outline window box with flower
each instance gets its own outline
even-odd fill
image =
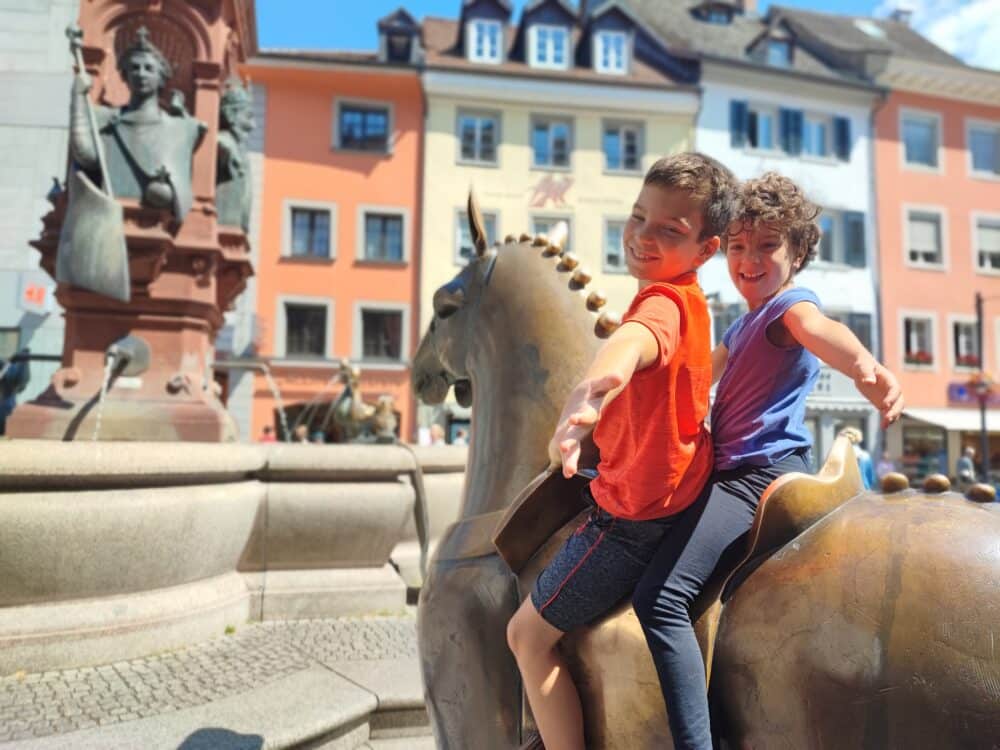
[[[971,354],[964,354],[957,357],[956,363],[958,367],[973,368],[979,368],[980,362],[978,355],[969,353]]]
[[[916,365],[932,365],[934,360],[932,353],[920,350],[919,351],[907,352],[903,361],[907,364]]]

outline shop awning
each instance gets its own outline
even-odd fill
[[[976,408],[905,408],[904,416],[943,427],[948,431],[978,432],[981,428],[981,420],[980,411]],[[992,432],[1000,432],[1000,410],[990,408],[987,412],[987,431]]]

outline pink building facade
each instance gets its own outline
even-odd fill
[[[977,467],[981,460],[980,402],[970,384],[982,370],[994,377],[1000,370],[1000,74],[962,66],[947,66],[909,61],[891,66],[882,81],[893,88],[875,114],[875,157],[883,359],[899,376],[908,403],[904,418],[890,429],[884,442],[890,457],[912,478],[939,471],[954,477],[956,460],[966,446],[975,447]],[[999,395],[986,404],[991,471],[1000,473],[1000,399]],[[977,293],[985,299],[980,351],[975,300]]]

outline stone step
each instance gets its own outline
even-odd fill
[[[363,750],[436,750],[436,745],[432,735],[417,737],[404,737],[394,738],[372,739],[359,747]]]
[[[313,666],[249,691],[197,706],[136,720],[114,723],[73,732],[0,744],[0,749],[35,750],[110,750],[132,748],[183,748],[187,750],[256,750],[300,747],[321,748],[325,750],[353,750],[367,742],[370,736],[370,717],[377,707],[377,696],[323,667]]]

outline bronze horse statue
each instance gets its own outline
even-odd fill
[[[850,442],[841,437],[818,475],[785,475],[766,490],[744,551],[722,565],[695,605],[696,628],[705,658],[718,743],[724,748],[1000,748],[1000,626],[1000,510],[986,487],[977,486],[965,498],[949,491],[946,477],[929,478],[923,492],[908,489],[904,476],[890,475],[881,493],[863,491]],[[505,626],[538,573],[565,538],[581,508],[578,482],[547,470],[547,444],[565,398],[617,319],[595,314],[603,295],[585,292],[588,276],[575,258],[544,237],[508,237],[503,245],[487,249],[481,216],[470,195],[470,230],[477,252],[465,269],[435,293],[433,319],[414,359],[413,378],[419,396],[429,403],[441,402],[450,386],[474,410],[461,517],[443,535],[421,592],[417,627],[428,708],[439,748],[451,750],[518,748],[531,724],[514,659],[506,647]],[[639,625],[627,601],[599,621],[568,636],[561,645],[578,685],[584,710],[588,747],[637,750],[672,747],[656,675]]]

